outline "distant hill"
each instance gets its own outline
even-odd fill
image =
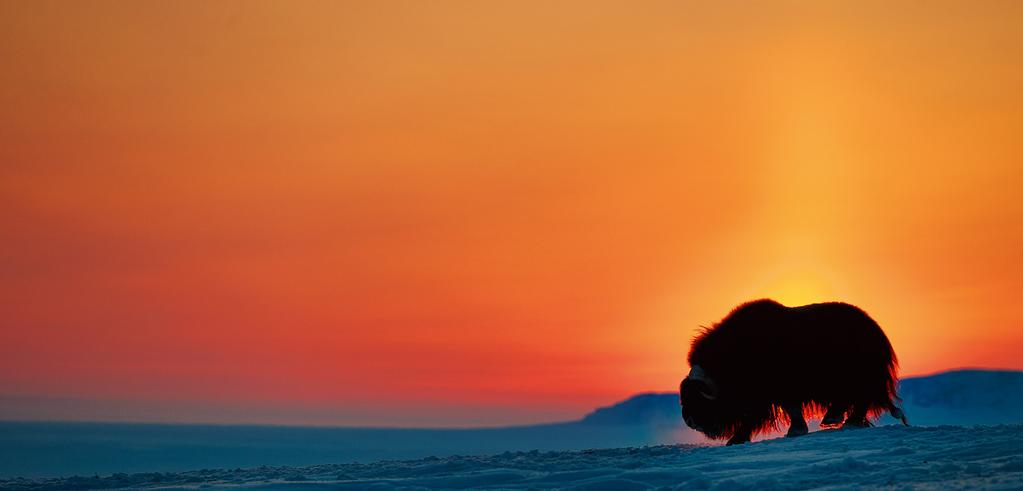
[[[903,406],[909,416],[911,425],[965,425],[1015,423],[1023,423],[1023,372],[1004,370],[970,370],[951,371],[923,377],[906,378],[900,382],[899,393],[903,400]],[[886,424],[895,420],[886,418],[880,422]]]
[[[580,421],[584,424],[597,425],[678,425],[681,421],[681,411],[678,394],[672,393],[643,393],[610,406],[598,408],[587,415]]]
[[[1023,423],[1023,372],[1004,370],[977,370],[972,369],[951,371],[927,376],[906,378],[900,381],[899,393],[903,400],[903,406],[913,425],[961,425],[1015,423]],[[677,393],[643,393],[607,407],[599,408],[585,416],[579,423],[590,425],[667,426],[683,426]],[[885,416],[879,424],[894,424],[896,420]]]

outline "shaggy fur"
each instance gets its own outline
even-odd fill
[[[779,428],[779,424],[791,420],[790,436],[806,433],[804,413],[815,414],[830,410],[829,419],[851,426],[866,426],[886,410],[906,423],[903,413],[896,405],[897,359],[889,341],[879,325],[863,311],[849,304],[833,302],[789,308],[771,300],[764,299],[743,304],[714,326],[706,329],[693,340],[688,359],[690,366],[699,366],[712,382],[717,393],[715,398],[707,397],[712,388],[701,381],[688,378],[680,384],[680,400],[686,424],[714,439],[729,439],[729,443],[743,443],[758,433]]]

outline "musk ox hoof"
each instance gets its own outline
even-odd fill
[[[786,437],[796,437],[808,434],[808,429],[805,425],[800,427],[791,427],[786,434]]]
[[[750,442],[750,437],[737,435],[734,436],[726,442],[726,446],[730,446],[735,445],[742,444]]]
[[[870,422],[864,418],[860,419],[850,419],[845,422],[842,426],[843,429],[854,428],[867,428],[873,426]]]

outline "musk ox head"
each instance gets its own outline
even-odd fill
[[[680,384],[680,402],[684,421],[691,428],[707,435],[712,438],[725,435],[728,431],[728,426],[722,417],[728,408],[721,404],[719,388],[716,384],[699,365],[694,365],[688,375]]]

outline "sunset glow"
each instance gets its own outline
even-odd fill
[[[641,391],[673,391],[687,370],[685,355],[693,335],[745,300],[767,297],[792,305],[839,299],[863,307],[887,331],[906,376],[965,366],[1023,368],[1023,2],[811,2],[796,4],[537,2],[66,2],[0,3],[0,419],[98,419],[366,425],[487,425],[562,420]]]

